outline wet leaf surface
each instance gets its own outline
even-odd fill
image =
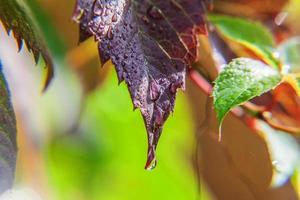
[[[47,79],[46,77],[45,88],[46,88],[50,82],[50,81],[53,76],[53,65],[48,50],[47,50],[40,34],[39,30],[36,26],[33,19],[31,17],[31,12],[26,8],[25,2],[16,0],[1,0],[0,5],[0,20],[9,34],[12,32],[17,42],[20,51],[23,46],[24,41],[28,50],[32,52],[36,63],[37,63],[41,54],[46,63],[48,68]]]
[[[16,124],[15,115],[10,100],[10,95],[7,86],[6,81],[2,73],[2,68],[0,62],[0,71],[1,69],[0,76],[0,178],[1,176],[0,183],[0,193],[1,193],[10,188],[11,188],[14,180],[15,167],[17,150],[16,143]]]
[[[270,67],[259,61],[254,60],[246,58],[239,58],[235,59],[225,67],[216,80],[213,91],[214,102],[214,106],[217,113],[217,117],[219,125],[220,126],[225,116],[230,110],[230,109],[266,92],[277,86],[281,80],[280,74],[275,70]]]
[[[203,16],[204,12],[204,1],[192,0],[147,0],[138,0],[134,1],[124,0],[78,0],[73,17],[74,20],[80,23],[80,42],[93,35],[98,42],[99,51],[102,63],[111,59],[115,66],[118,76],[119,82],[125,81],[127,85],[135,108],[140,108],[142,114],[144,119],[148,135],[148,159],[145,168],[150,169],[156,165],[156,161],[155,150],[164,124],[169,115],[173,111],[176,94],[178,88],[185,89],[185,76],[186,68],[196,61],[198,56],[197,47],[197,34],[205,34],[206,32]]]

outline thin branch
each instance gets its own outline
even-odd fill
[[[190,69],[188,73],[191,79],[203,92],[209,96],[213,95],[212,94],[212,87],[210,81],[208,81],[208,78],[207,78],[194,69]],[[236,107],[232,109],[231,108],[231,113],[236,117],[240,119],[250,128],[256,131],[253,121],[255,118],[250,116],[246,114],[244,109],[241,107]],[[247,106],[246,104],[247,110],[248,110],[252,113],[254,113],[258,111],[257,109],[252,110],[252,107],[253,109],[255,105],[253,104],[248,104]]]

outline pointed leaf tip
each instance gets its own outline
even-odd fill
[[[219,75],[215,82],[214,88],[213,89],[214,107],[217,113],[217,118],[219,126],[220,127],[226,114],[230,111],[230,109],[243,103],[270,90],[279,84],[281,80],[281,76],[279,72],[259,61],[246,58],[239,58],[235,59],[227,65]]]
[[[99,54],[103,63],[110,58],[116,69],[119,81],[124,80],[128,87],[133,102],[135,107],[140,108],[146,126],[148,137],[148,157],[145,169],[152,169],[156,164],[156,160],[155,151],[163,126],[174,106],[177,89],[185,87],[185,79],[186,67],[197,60],[198,50],[197,34],[202,34],[206,28],[203,17],[204,12],[203,3],[206,0],[172,1],[159,0],[151,1],[142,0],[136,1],[125,0],[115,1],[91,0],[77,0],[73,17],[73,20],[80,23],[80,35],[81,41],[92,35],[93,35],[98,43]]]

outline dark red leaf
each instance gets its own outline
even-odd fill
[[[101,0],[78,0],[73,17],[74,20],[80,23],[80,42],[93,35],[98,42],[99,52],[103,63],[111,59],[115,66],[120,83],[124,79],[127,85],[135,108],[140,108],[142,114],[144,119],[148,135],[148,159],[146,165],[146,169],[150,169],[156,165],[155,151],[163,126],[171,111],[173,111],[176,93],[178,88],[184,89],[185,85],[185,76],[186,68],[196,61],[197,57],[197,34],[205,34],[206,30],[203,18],[204,10],[204,0]]]

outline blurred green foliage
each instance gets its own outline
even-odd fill
[[[161,141],[158,147],[158,167],[150,172],[143,169],[146,156],[146,135],[144,125],[139,111],[133,112],[130,97],[123,83],[117,88],[117,79],[115,73],[109,73],[108,77],[102,86],[88,96],[81,123],[77,131],[64,136],[56,136],[47,148],[47,157],[49,165],[49,177],[58,194],[58,199],[68,200],[81,199],[98,199],[113,200],[120,199],[124,200],[141,199],[194,199],[198,196],[196,178],[193,174],[192,167],[186,159],[191,158],[195,147],[193,135],[193,124],[185,96],[180,94],[178,98],[174,114],[167,123],[163,133]]]

